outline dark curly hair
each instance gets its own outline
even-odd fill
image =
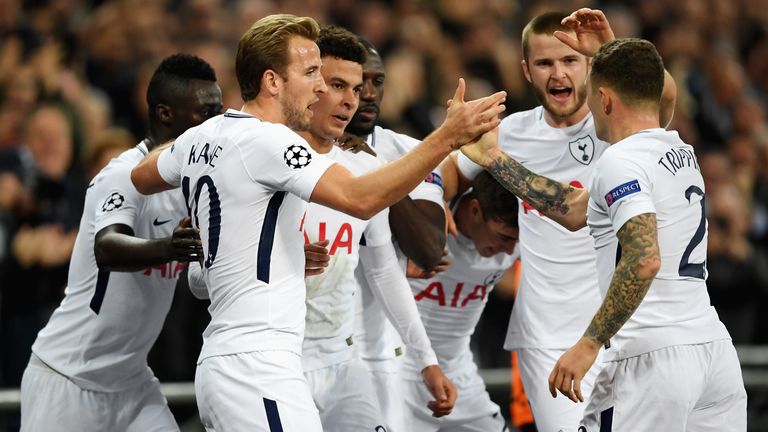
[[[485,220],[493,219],[501,222],[511,227],[518,227],[518,202],[516,197],[493,178],[487,171],[483,171],[474,179],[472,190],[468,193],[467,197],[477,199],[479,203]]]
[[[355,34],[341,27],[333,25],[326,25],[321,28],[317,42],[322,57],[329,56],[361,64],[364,64],[366,59],[366,50]]]
[[[150,116],[154,112],[153,107],[159,104],[168,104],[172,98],[185,95],[187,91],[186,87],[190,80],[199,80],[217,82],[215,71],[206,61],[194,55],[179,53],[165,58],[156,69],[149,83],[147,91],[147,101],[150,108]]]

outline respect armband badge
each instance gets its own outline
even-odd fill
[[[632,180],[622,184],[609,191],[605,196],[605,201],[609,208],[612,205],[617,201],[627,196],[641,191],[641,188],[639,184],[638,180]]]

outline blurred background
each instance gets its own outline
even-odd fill
[[[709,225],[708,282],[711,299],[738,346],[768,345],[768,319],[760,312],[768,302],[768,125],[765,118],[768,95],[768,0],[639,0],[631,1],[423,0],[0,0],[0,369],[0,386],[18,389],[34,338],[62,297],[87,183],[110,159],[146,136],[146,88],[150,75],[162,58],[178,51],[200,55],[216,69],[226,108],[240,108],[242,104],[234,74],[234,55],[239,38],[259,17],[278,12],[312,16],[322,24],[337,23],[373,41],[384,58],[387,74],[381,122],[389,127],[421,139],[442,121],[444,102],[453,94],[458,76],[468,78],[469,99],[506,89],[508,113],[538,105],[521,71],[520,32],[530,17],[548,10],[571,11],[581,7],[601,8],[607,14],[617,37],[636,36],[654,41],[679,89],[672,128],[695,147],[706,183]],[[206,305],[192,298],[186,290],[178,290],[165,330],[152,353],[150,363],[161,382],[192,381],[202,328],[208,320]],[[513,299],[501,293],[494,294],[473,342],[482,368],[508,368],[510,355],[501,348]],[[749,389],[751,430],[768,430],[766,384]],[[173,406],[181,423],[196,431],[195,404]],[[508,404],[508,388],[501,387],[493,392],[500,405]],[[6,408],[0,417],[14,412]]]

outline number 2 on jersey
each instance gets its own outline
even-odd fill
[[[185,176],[182,180],[182,189],[189,214],[192,219],[193,225],[200,228],[198,212],[200,196],[204,185],[208,188],[209,208],[209,220],[208,255],[204,264],[206,268],[210,268],[215,259],[218,248],[221,226],[221,211],[219,194],[215,185],[211,177],[206,175],[199,178],[194,189],[194,215],[190,202],[190,178]]]
[[[691,203],[691,195],[696,194],[701,196],[700,204],[701,208],[701,217],[698,227],[683,254],[679,265],[678,274],[682,276],[692,277],[700,279],[705,279],[705,265],[706,261],[701,263],[689,263],[691,252],[701,243],[704,238],[706,229],[705,204],[704,192],[698,186],[692,185],[685,192],[685,198]]]

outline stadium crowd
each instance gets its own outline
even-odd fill
[[[380,50],[387,73],[387,96],[381,111],[381,124],[421,139],[441,124],[445,101],[452,96],[457,75],[467,78],[468,100],[500,90],[507,91],[506,114],[530,108],[537,103],[520,67],[520,32],[526,21],[543,11],[596,7],[605,10],[617,37],[639,36],[654,42],[678,86],[677,103],[671,127],[696,149],[706,185],[709,228],[708,281],[711,299],[736,344],[768,344],[768,320],[761,315],[760,304],[768,304],[768,65],[768,0],[539,1],[525,0],[274,0],[0,0],[0,287],[0,385],[18,389],[35,337],[61,299],[88,182],[112,157],[135,145],[147,132],[145,94],[150,75],[161,59],[178,51],[203,57],[216,71],[225,109],[242,107],[233,64],[239,36],[258,18],[277,12],[311,16],[321,23],[337,23],[370,40]],[[208,316],[204,304],[178,289],[165,329],[149,360],[160,381],[192,381],[201,335]],[[490,306],[475,338],[481,352],[480,366],[497,366],[509,310],[508,304],[499,308]]]

